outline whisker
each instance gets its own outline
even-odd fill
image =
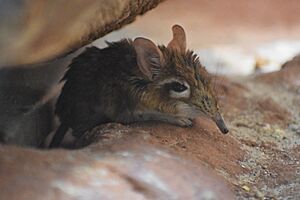
[[[217,100],[219,100],[219,96],[217,87],[218,73],[220,72],[218,72],[220,65],[221,67],[220,60],[221,59],[217,59],[217,61],[215,67],[215,71],[213,79],[213,89],[215,93]]]

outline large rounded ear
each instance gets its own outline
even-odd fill
[[[186,50],[186,37],[184,29],[179,25],[174,25],[172,28],[173,34],[173,38],[169,43],[167,47],[170,49],[174,49],[180,52],[185,52]]]
[[[163,63],[163,58],[162,53],[158,47],[151,41],[149,39],[143,38],[139,37],[141,38],[136,38],[133,43],[137,56],[137,63],[140,70],[149,80],[153,80],[159,73]]]

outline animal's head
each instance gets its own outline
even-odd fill
[[[150,40],[143,38],[136,38],[133,43],[137,56],[137,62],[139,69],[148,83],[141,97],[147,106],[160,112],[168,113],[172,115],[185,117],[193,119],[200,115],[206,116],[210,118],[215,122],[222,133],[227,133],[228,130],[221,115],[219,110],[217,98],[212,88],[211,79],[204,67],[200,64],[198,56],[192,51],[186,49],[186,38],[184,30],[181,26],[177,25],[172,26],[173,34],[173,38],[166,47],[164,46],[157,46]]]

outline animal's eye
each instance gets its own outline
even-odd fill
[[[186,86],[178,82],[172,82],[171,85],[171,90],[175,91],[176,92],[182,92],[186,90],[188,88]]]

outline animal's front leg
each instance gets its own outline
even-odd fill
[[[120,121],[122,122],[129,123],[135,122],[148,121],[159,121],[176,125],[183,127],[192,127],[193,123],[191,119],[185,117],[173,116],[172,116],[168,114],[157,112],[149,112],[139,111],[141,112],[136,112],[130,115],[125,116],[121,117],[124,119]]]

